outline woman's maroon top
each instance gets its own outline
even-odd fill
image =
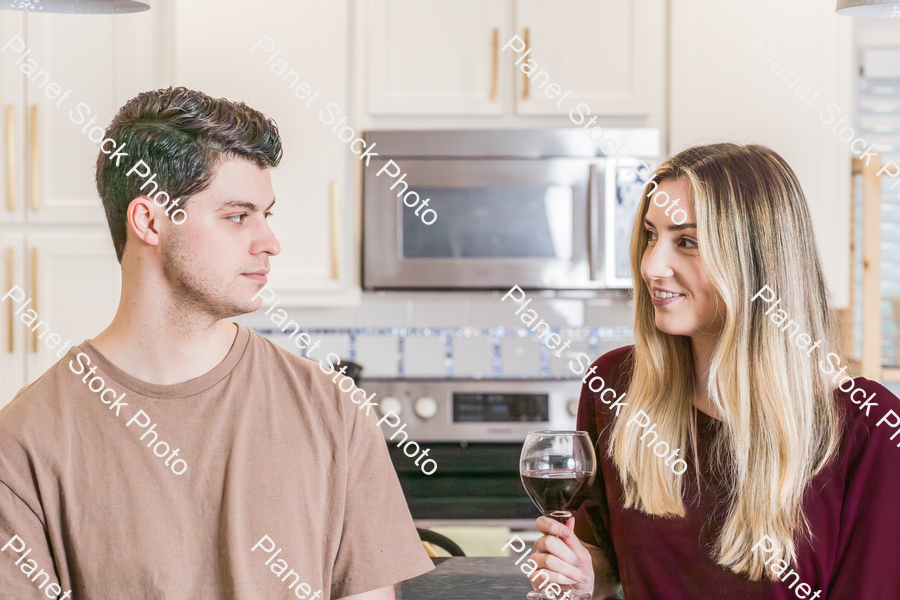
[[[728,489],[709,470],[710,444],[721,422],[694,410],[698,428],[701,490],[697,493],[696,470],[690,457],[679,456],[689,464],[682,483],[686,517],[671,519],[656,517],[623,507],[623,489],[613,463],[606,450],[612,421],[610,392],[601,403],[600,395],[583,384],[578,415],[578,430],[587,431],[597,446],[598,474],[575,516],[577,537],[602,549],[619,575],[627,600],[670,600],[830,598],[836,600],[900,600],[900,436],[890,439],[898,429],[889,425],[900,420],[891,416],[879,426],[875,424],[891,411],[900,416],[900,400],[880,384],[858,376],[853,391],[836,393],[844,417],[845,429],[838,455],[813,481],[804,498],[803,505],[814,539],[798,542],[798,563],[783,570],[783,578],[793,569],[800,577],[790,576],[784,581],[753,582],[716,564],[710,557],[715,531],[722,521]],[[626,392],[633,372],[632,345],[603,354],[593,365],[598,376],[619,395]],[[874,405],[861,409],[862,391],[852,401],[851,394],[860,387]]]

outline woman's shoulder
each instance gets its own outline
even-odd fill
[[[832,579],[833,597],[850,597],[843,593],[852,588],[858,589],[859,583],[881,576],[888,588],[896,591],[900,578],[883,575],[897,571],[892,562],[900,549],[900,521],[896,515],[900,495],[900,400],[882,384],[857,376],[853,388],[838,392],[839,403],[845,416],[846,430],[836,462],[828,471],[843,474],[838,479],[826,474],[830,481],[843,487],[830,502],[832,519],[839,514],[839,530],[836,541],[836,551],[841,564]],[[817,495],[827,498],[820,489]]]
[[[891,462],[900,465],[900,399],[880,383],[863,377],[855,377],[851,388],[838,391],[837,396],[844,419],[847,436],[845,451],[851,455],[846,458],[854,460],[864,453],[869,454],[881,454],[887,452]]]
[[[594,372],[613,385],[623,383],[627,384],[630,380],[633,371],[634,345],[627,345],[609,351],[597,358],[591,365],[589,372]]]
[[[605,428],[609,421],[609,412],[612,406],[616,406],[616,414],[620,410],[619,405],[623,406],[628,403],[622,401],[628,390],[633,370],[633,344],[612,350],[602,355],[593,362],[582,381],[582,388],[578,419],[579,429],[601,431]],[[602,408],[601,402],[607,406]]]

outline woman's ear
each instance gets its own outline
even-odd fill
[[[159,223],[154,204],[152,200],[146,196],[138,196],[130,203],[126,212],[126,218],[130,227],[138,239],[142,240],[145,244],[155,246],[159,244]]]

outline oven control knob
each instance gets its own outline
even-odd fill
[[[567,407],[569,414],[573,416],[577,416],[579,401],[578,399],[572,399],[568,402]]]
[[[381,400],[378,409],[382,416],[384,416],[390,411],[399,416],[402,411],[402,403],[397,397],[390,396]]]
[[[435,399],[430,397],[419,397],[414,404],[414,410],[415,414],[424,420],[434,417],[437,412],[437,403]]]

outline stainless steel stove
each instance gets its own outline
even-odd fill
[[[520,480],[518,462],[522,444],[529,431],[543,429],[575,430],[580,380],[483,380],[365,379],[361,384],[367,393],[376,392],[380,411],[393,410],[405,424],[409,439],[431,449],[429,456],[437,462],[438,470],[427,477],[397,446],[398,438],[387,442],[411,512],[418,525],[425,527],[443,524],[507,525],[514,529],[531,528],[539,513],[525,493]],[[390,438],[395,430],[382,426],[386,438]]]

